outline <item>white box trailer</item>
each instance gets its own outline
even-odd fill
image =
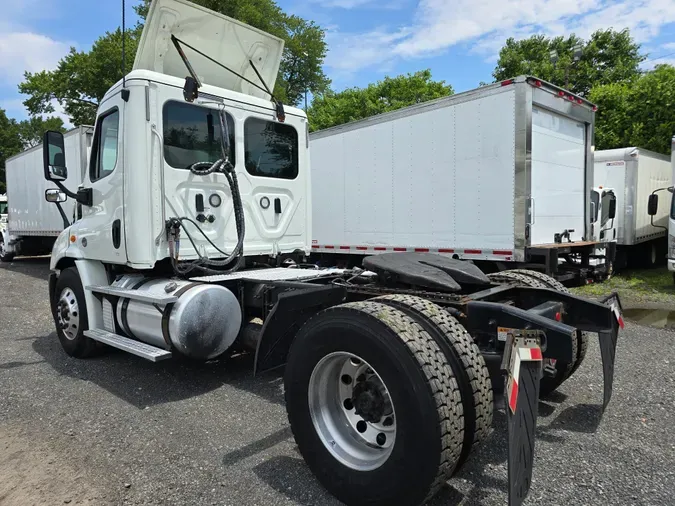
[[[667,205],[660,206],[656,215],[652,218],[648,213],[648,198],[656,190],[671,186],[672,180],[670,157],[638,147],[629,147],[617,149],[596,151],[594,155],[594,179],[596,187],[612,188],[616,196],[617,204],[616,218],[613,223],[604,216],[600,217],[600,239],[616,237],[617,246],[617,266],[629,264],[636,266],[652,266],[660,262],[665,255],[669,209]]]
[[[50,253],[54,242],[64,228],[64,219],[53,204],[45,200],[45,190],[57,187],[44,179],[42,143],[6,160],[7,209],[7,227],[0,237],[0,260],[9,262],[17,255],[31,256]],[[65,187],[74,192],[82,181],[87,168],[93,133],[93,127],[81,126],[73,129],[64,134],[65,162],[70,173]],[[69,199],[61,205],[66,216],[72,223],[75,210],[75,200]]]
[[[534,77],[521,77],[311,134],[313,209],[313,253],[320,254],[363,255],[393,251],[430,251],[479,262],[491,262],[494,269],[534,266],[562,279],[604,273],[610,262],[603,261],[589,266],[589,259],[604,245],[590,239],[590,192],[593,182],[592,146],[595,106],[584,99]]]

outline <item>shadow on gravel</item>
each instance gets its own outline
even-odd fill
[[[50,257],[19,257],[8,263],[0,263],[0,269],[6,270],[19,273],[39,279],[48,280],[49,274]]]
[[[40,360],[38,361],[28,362],[16,361],[4,363],[0,363],[0,370],[8,370],[21,367],[43,363],[46,361]]]
[[[267,450],[280,443],[292,438],[292,432],[290,427],[285,427],[257,441],[251,443],[243,447],[225,454],[222,461],[224,466],[232,466],[247,458]]]
[[[557,416],[546,429],[547,431],[564,430],[581,433],[592,433],[596,432],[601,422],[602,414],[602,406],[593,404],[578,404],[567,408],[560,412]]]
[[[341,504],[338,500],[329,496],[313,475],[302,459],[288,456],[276,456],[257,465],[252,469],[256,475],[269,486],[290,499],[296,504],[306,506],[314,506],[318,504],[327,505],[333,504],[337,505]]]
[[[48,336],[33,338],[32,347],[55,371],[62,375],[93,383],[140,409],[151,406],[178,401],[198,396],[226,385],[248,392],[277,404],[283,404],[282,380],[279,373],[262,374],[253,378],[253,354],[243,354],[205,363],[190,362],[176,358],[154,363],[108,347],[101,356],[88,359],[77,359],[67,356],[62,349],[55,332]]]

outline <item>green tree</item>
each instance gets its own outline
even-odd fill
[[[30,97],[23,102],[31,115],[39,115],[54,112],[53,101],[60,102],[73,125],[94,124],[97,105],[109,88],[122,78],[122,33],[119,29],[111,33],[107,32],[94,43],[90,51],[84,52],[71,48],[69,54],[59,61],[57,68],[53,71],[43,71],[35,73],[25,72],[25,81],[19,85],[19,91]],[[127,51],[126,72],[131,70],[142,27],[127,30],[126,47]]]
[[[57,117],[51,117],[44,119],[39,116],[34,116],[26,120],[19,122],[18,127],[18,134],[24,150],[35,146],[41,143],[45,132],[49,130],[65,133],[63,121]]]
[[[536,35],[524,40],[507,39],[506,43],[500,51],[497,65],[493,72],[495,82],[521,75],[533,75],[562,87],[569,81],[569,90],[580,95],[587,95],[593,86],[623,81],[637,76],[640,72],[639,65],[646,57],[640,54],[640,45],[635,43],[628,30],[618,31],[609,29],[595,31],[587,42],[573,34],[567,37],[548,38],[542,35]],[[578,44],[581,48],[581,55],[579,61],[574,62],[573,49]],[[552,51],[556,53],[557,61],[553,64],[551,55]]]
[[[0,193],[6,193],[5,176],[5,164],[7,159],[23,150],[19,134],[19,126],[16,120],[7,117],[5,110],[0,108]]]
[[[668,65],[658,65],[655,69],[631,80],[618,83],[605,84],[594,87],[589,94],[589,100],[597,104],[595,141],[597,149],[608,149],[633,146],[637,146],[667,155],[671,153],[671,139],[675,131],[675,67]]]
[[[443,81],[433,81],[430,69],[412,74],[402,75],[393,78],[387,77],[383,80],[363,88],[350,88],[340,92],[328,92],[322,95],[315,97],[308,112],[311,131],[323,129],[353,121],[453,94],[453,89]]]

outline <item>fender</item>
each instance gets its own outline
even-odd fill
[[[83,258],[81,251],[75,246],[70,244],[70,238],[72,227],[68,227],[61,232],[55,241],[52,250],[50,262],[50,270],[54,271],[58,270],[57,266],[63,258],[68,258],[79,259]]]

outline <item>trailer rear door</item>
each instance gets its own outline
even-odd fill
[[[585,225],[585,123],[534,106],[532,112],[531,187],[532,208],[531,245],[554,243],[554,233],[561,233],[565,230],[575,230],[570,235],[571,239],[577,241],[583,237]]]

